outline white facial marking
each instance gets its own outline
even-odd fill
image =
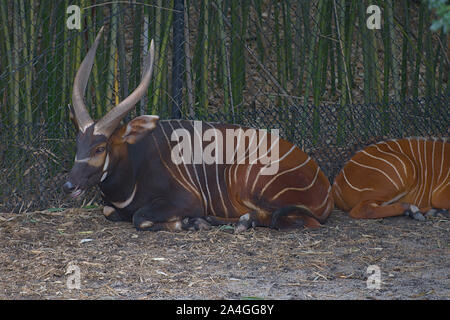
[[[106,157],[105,162],[103,167],[103,171],[106,171],[108,167],[109,163],[109,154],[107,154]]]
[[[105,171],[102,176],[100,180],[100,182],[103,182],[106,178],[108,173],[109,172]]]
[[[90,159],[91,158],[78,159],[77,156],[76,154],[75,159],[74,161],[78,163],[88,162]]]

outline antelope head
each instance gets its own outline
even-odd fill
[[[84,95],[89,77],[95,58],[95,54],[103,32],[103,26],[99,32],[92,46],[89,50],[78,70],[73,84],[72,105],[70,108],[70,116],[77,130],[75,162],[70,172],[68,181],[63,185],[64,192],[74,197],[78,197],[87,189],[101,182],[104,167],[107,166],[110,160],[107,153],[109,146],[108,141],[119,125],[123,118],[145,94],[149,85],[153,69],[154,59],[154,44],[152,39],[149,52],[145,59],[144,68],[141,82],[131,94],[112,109],[98,121],[94,122],[88,112],[84,100]],[[156,126],[158,116],[140,116],[141,120],[147,122],[143,125],[150,126]]]

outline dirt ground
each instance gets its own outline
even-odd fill
[[[257,228],[236,236],[231,226],[218,227],[208,231],[192,232],[137,232],[130,223],[116,223],[107,221],[98,209],[71,209],[60,212],[43,211],[21,214],[0,213],[0,299],[253,299],[257,298],[270,299],[450,299],[449,215],[439,216],[420,223],[405,216],[380,220],[353,220],[343,213],[336,210],[323,227],[315,230],[301,229],[286,231]],[[368,265],[378,265],[381,278],[380,289],[367,288]],[[76,274],[80,278],[79,289],[69,289],[68,284],[73,287]]]

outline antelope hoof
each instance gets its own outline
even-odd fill
[[[136,227],[137,230],[142,231],[148,230],[152,228],[154,224],[153,222],[149,221],[144,221],[142,222],[137,226]]]
[[[208,230],[211,228],[211,225],[205,220],[201,218],[191,218],[187,217],[182,220],[182,229],[193,231],[197,231]]]
[[[422,221],[426,221],[426,220],[425,216],[421,213],[418,207],[414,205],[411,205],[408,210],[405,211],[405,215],[409,216],[410,217],[415,220]]]
[[[431,208],[426,214],[425,214],[427,218],[430,217],[439,217],[437,216],[448,214],[448,210],[446,209]]]
[[[438,213],[438,210],[433,208],[429,210],[428,210],[425,215],[427,217],[425,218],[436,217]]]
[[[247,230],[251,227],[254,227],[254,224],[252,219],[250,213],[248,213],[243,215],[242,215],[237,223],[235,228],[234,233],[237,234],[241,233]]]
[[[122,219],[118,212],[112,207],[108,206],[104,206],[103,211],[103,213],[107,220],[112,221],[121,221]]]

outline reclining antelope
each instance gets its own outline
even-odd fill
[[[149,85],[153,68],[154,48],[152,41],[145,65],[141,83],[132,93],[97,122],[93,121],[87,111],[83,98],[102,30],[101,30],[81,64],[74,80],[71,115],[77,129],[76,152],[75,163],[62,190],[74,197],[80,196],[86,189],[98,184],[105,204],[103,213],[109,219],[131,221],[138,230],[174,230],[207,228],[214,224],[237,223],[235,231],[239,232],[255,226],[264,226],[276,228],[303,226],[314,227],[325,221],[334,207],[330,183],[316,163],[296,146],[269,133],[263,134],[233,125],[204,123],[182,120],[159,120],[158,116],[144,115],[136,117],[127,124],[120,126],[120,121],[144,95]],[[184,146],[192,146],[204,151],[208,148],[215,149],[213,157],[225,160],[221,162],[191,161],[175,161],[181,152],[179,135],[183,135]],[[278,153],[278,158],[269,163],[262,163],[254,154],[255,146],[261,147],[267,142],[265,155]],[[230,132],[234,132],[233,140],[236,144],[235,152],[227,152],[227,145],[219,143],[218,136],[226,136]],[[271,174],[264,174],[264,170],[275,164],[278,169]],[[180,158],[192,160],[199,155],[186,153]],[[198,129],[200,125],[211,134],[209,138]],[[236,157],[237,151],[241,149],[241,157]],[[235,161],[229,161],[230,153]]]
[[[439,210],[450,210],[450,145],[446,138],[438,139],[408,138],[402,139],[385,141],[374,144],[355,154],[344,167],[336,178],[333,185],[333,194],[336,206],[345,211],[349,211],[350,216],[354,218],[381,218],[406,214],[418,220],[425,220],[424,214],[434,214]]]

